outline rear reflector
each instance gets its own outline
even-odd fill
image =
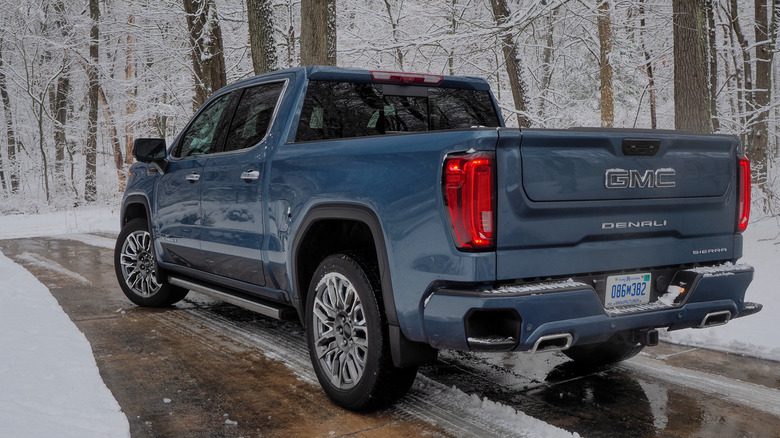
[[[749,222],[751,198],[751,180],[750,163],[748,159],[743,157],[739,161],[739,173],[738,177],[739,193],[737,227],[740,232],[745,231]]]
[[[374,81],[393,82],[407,84],[430,85],[437,85],[443,81],[443,76],[439,75],[414,73],[395,72],[383,71],[371,71],[371,76]]]
[[[444,200],[449,212],[449,217],[456,246],[460,249],[483,250],[490,250],[494,248],[495,210],[495,171],[495,155],[487,152],[479,152],[474,154],[451,156],[445,159],[443,177]]]

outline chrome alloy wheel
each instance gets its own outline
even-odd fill
[[[343,274],[331,272],[325,275],[317,285],[312,318],[317,358],[322,368],[328,375],[333,386],[342,390],[352,389],[359,382],[365,371],[368,348],[368,327],[362,303],[352,283]]]
[[[128,235],[122,245],[120,258],[121,270],[125,283],[133,292],[142,297],[150,297],[157,293],[161,288],[161,284],[157,282],[156,278],[155,265],[152,250],[152,242],[151,235],[145,230],[137,230]]]

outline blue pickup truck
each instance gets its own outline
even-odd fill
[[[135,159],[123,201],[115,258],[116,277],[128,298],[140,306],[170,306],[194,290],[275,318],[298,317],[305,328],[313,368],[328,397],[340,405],[355,410],[382,407],[402,397],[413,384],[418,365],[435,360],[438,350],[535,352],[558,350],[582,364],[599,365],[621,361],[658,342],[658,331],[713,326],[760,311],[761,305],[743,301],[754,270],[736,261],[742,256],[742,233],[749,222],[750,168],[736,137],[671,131],[604,129],[507,129],[486,81],[477,78],[305,66],[250,78],[218,90],[202,107],[169,147],[163,139],[136,139],[134,146]]]

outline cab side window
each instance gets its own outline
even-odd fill
[[[271,125],[272,117],[280,95],[284,86],[284,82],[276,82],[257,86],[244,90],[228,131],[224,151],[233,151],[252,147],[262,141]]]
[[[190,125],[182,137],[177,152],[175,156],[183,158],[193,156],[208,154],[215,152],[217,147],[217,136],[220,120],[228,105],[230,94],[225,94],[210,103],[208,107],[200,113],[197,117]]]

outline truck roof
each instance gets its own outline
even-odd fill
[[[302,74],[307,78],[311,80],[375,83],[394,83],[385,81],[377,81],[373,79],[371,73],[386,70],[372,70],[327,66],[303,66],[274,71],[242,80],[228,86],[225,90],[237,88],[260,82],[273,77],[291,73],[296,74]],[[433,74],[442,78],[438,84],[415,84],[429,87],[433,86],[438,87],[468,89],[489,91],[491,86],[482,78],[467,76],[450,76]],[[411,75],[420,73],[407,73]]]

